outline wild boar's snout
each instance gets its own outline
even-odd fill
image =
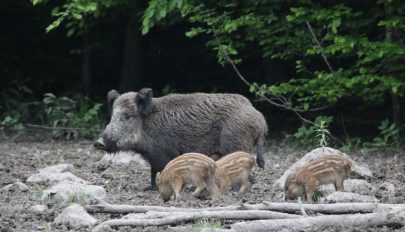
[[[94,149],[101,150],[106,150],[106,148],[105,144],[103,140],[103,138],[100,138],[92,145],[96,148]]]

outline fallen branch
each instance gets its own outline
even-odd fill
[[[404,225],[405,221],[405,212],[392,212],[390,213],[375,213],[363,214],[341,215],[327,215],[312,217],[308,217],[292,219],[261,220],[245,222],[241,222],[231,225],[231,231],[268,231],[291,230],[298,229],[302,230],[315,228],[332,226],[335,227],[344,227],[346,228],[356,226],[370,226],[393,225],[397,224]]]
[[[202,208],[198,209],[192,208],[163,207],[159,206],[145,206],[123,205],[104,204],[94,205],[89,205],[85,206],[86,211],[90,213],[108,213],[117,214],[140,213],[145,213],[149,211],[170,212],[190,212],[213,211],[251,210],[274,211],[288,213],[301,213],[300,206],[298,203],[277,203],[264,201],[263,203],[257,204],[244,204],[221,207]],[[383,210],[395,209],[400,210],[405,210],[405,204],[389,204],[367,203],[337,203],[333,204],[302,204],[302,205],[307,213],[337,214],[358,213],[371,213]]]
[[[87,130],[87,128],[83,128],[67,127],[52,127],[41,125],[29,124],[27,123],[23,125],[29,128],[37,129],[54,130]]]
[[[304,204],[302,205],[305,209],[306,212],[328,214],[337,214],[360,213],[371,213],[381,211],[394,209],[397,210],[405,210],[405,204],[389,204],[367,203],[337,203],[333,204]],[[295,203],[280,203],[266,202],[266,201],[262,203],[266,206],[266,210],[289,213],[300,212],[299,204]]]
[[[330,72],[333,73],[335,72],[331,65],[330,64],[327,58],[324,50],[317,37],[314,32],[310,23],[308,22],[310,21],[306,21],[306,26],[307,24],[308,29],[310,32],[314,42],[315,42],[319,49],[320,49],[321,55]]]
[[[276,219],[287,218],[289,219],[298,218],[302,216],[275,212],[257,210],[243,211],[240,210],[236,211],[211,211],[203,210],[205,211],[193,212],[177,212],[174,214],[171,212],[149,212],[145,214],[128,215],[127,218],[109,220],[102,223],[95,227],[92,231],[103,231],[108,227],[131,226],[154,226],[171,225],[176,224],[182,222],[199,220],[205,218],[220,220],[243,220],[266,219]]]

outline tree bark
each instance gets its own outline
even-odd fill
[[[140,19],[137,13],[138,12],[136,8],[138,6],[130,7],[129,14],[129,18],[127,26],[124,47],[124,53],[123,64],[120,83],[119,90],[122,91],[137,90],[141,88],[143,83],[144,75],[144,58],[142,42],[142,37],[140,29]]]
[[[392,106],[392,120],[395,125],[396,128],[400,128],[401,124],[401,109],[400,102],[398,94],[393,92],[394,91],[390,91]],[[392,37],[393,33],[392,28],[386,26],[385,30],[385,34],[386,42],[392,43]],[[392,15],[392,9],[388,2],[385,2],[384,5],[386,17],[388,20]]]
[[[83,27],[82,44],[82,62],[81,83],[81,87],[82,91],[86,92],[86,93],[90,91],[91,79],[91,68],[90,64],[91,60],[91,52],[89,42],[89,29],[87,25]]]

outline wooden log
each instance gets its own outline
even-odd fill
[[[302,216],[292,214],[288,214],[277,212],[266,211],[256,210],[251,210],[247,211],[243,210],[233,211],[209,211],[187,212],[149,212],[146,214],[142,214],[136,215],[132,218],[115,219],[106,221],[102,223],[95,227],[93,231],[102,231],[109,227],[132,226],[154,226],[171,225],[176,224],[182,222],[199,220],[205,218],[220,220],[250,220],[263,219],[298,218]]]
[[[330,227],[328,226],[337,227],[345,227],[345,228],[357,226],[375,226],[399,224],[404,226],[405,220],[405,212],[381,212],[379,213],[356,214],[344,215],[326,215],[310,217],[305,217],[293,219],[258,220],[257,221],[239,222],[231,225],[231,231],[250,231],[254,232],[267,231],[294,230],[298,229],[301,230],[307,230],[315,228]]]
[[[266,201],[260,204],[244,204],[221,207],[202,208],[198,209],[192,208],[163,207],[159,206],[145,206],[123,205],[104,204],[96,205],[91,205],[85,206],[86,211],[90,213],[110,213],[117,214],[140,213],[144,213],[149,211],[172,212],[188,212],[211,211],[247,210],[265,210],[289,213],[300,213],[301,209],[299,203],[277,203]],[[405,204],[388,204],[366,203],[338,203],[334,204],[301,204],[307,213],[337,214],[358,213],[371,213],[376,211],[396,208],[405,210]]]

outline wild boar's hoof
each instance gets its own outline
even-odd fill
[[[106,150],[106,147],[104,143],[102,138],[99,138],[93,145],[95,149],[100,150]]]

